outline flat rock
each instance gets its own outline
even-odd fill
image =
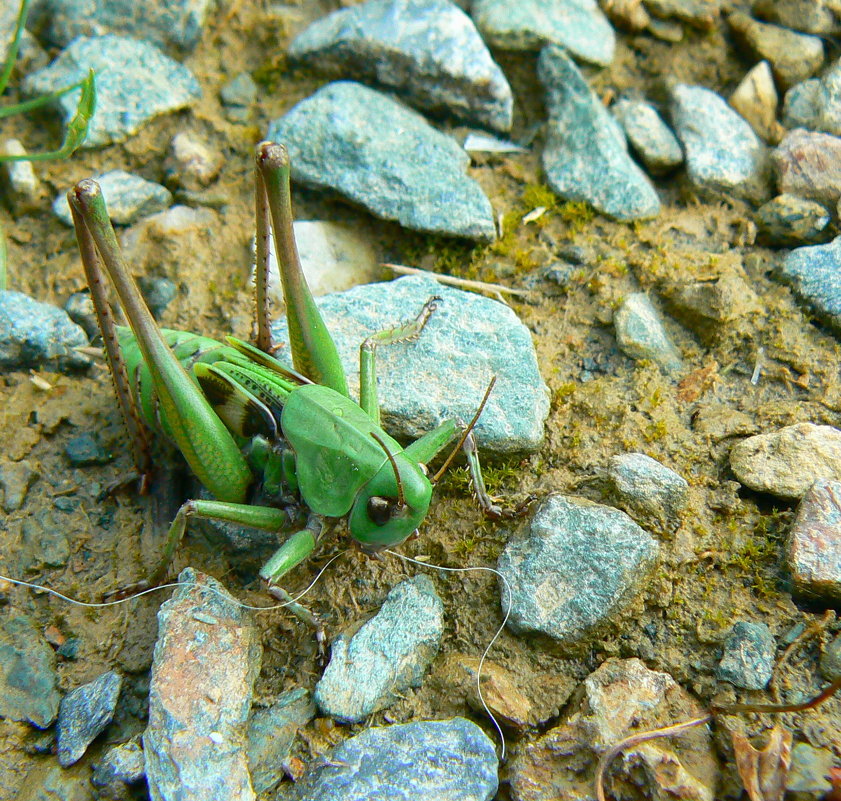
[[[376,82],[397,90],[411,105],[435,112],[446,111],[461,119],[501,131],[511,130],[513,98],[506,78],[492,57],[470,18],[450,0],[369,0],[362,4],[338,10],[312,24],[292,41],[289,48],[289,58],[320,70],[336,73],[344,77]]]
[[[174,45],[184,49],[193,49],[201,36],[211,4],[210,0],[169,0],[165,3],[138,4],[132,0],[48,0],[40,5],[39,12],[48,22],[44,35],[54,45],[65,46],[78,36],[98,36],[110,33],[126,35],[149,40],[160,46]]]
[[[784,256],[774,273],[777,278],[790,285],[800,300],[814,313],[829,324],[837,333],[841,333],[841,237],[837,237],[827,244],[802,247],[793,250]]]
[[[623,221],[653,217],[659,213],[660,203],[653,186],[628,153],[626,140],[621,128],[591,89],[575,64],[561,47],[552,45],[543,48],[538,63],[538,75],[546,90],[549,119],[548,134],[542,160],[548,183],[554,191],[566,200],[585,201],[604,214]]]
[[[76,347],[89,346],[88,338],[82,328],[72,322],[65,311],[49,304],[40,302],[20,292],[8,290],[0,292],[0,369],[25,369],[41,367],[54,370],[69,371],[84,369],[90,365],[90,358],[76,351]]]
[[[680,354],[667,332],[662,317],[645,293],[631,293],[614,314],[614,325],[618,347],[627,355],[636,360],[646,359],[653,361],[666,373],[675,373],[683,367]]]
[[[788,499],[800,499],[817,479],[841,479],[841,431],[830,426],[807,423],[798,423],[773,432],[750,437],[734,446],[730,453],[730,466],[739,481],[751,489]]]
[[[377,349],[378,394],[385,428],[395,436],[414,440],[450,417],[467,422],[473,417],[493,374],[498,380],[475,430],[479,446],[501,454],[537,450],[543,438],[543,426],[549,410],[548,392],[538,370],[537,361],[530,333],[509,307],[484,297],[444,286],[429,278],[411,276],[388,282],[356,287],[346,292],[322,297],[316,300],[339,350],[353,398],[358,396],[359,366],[359,345],[369,335],[415,319],[426,301],[435,295],[442,299],[417,341]],[[285,320],[280,320],[273,327],[274,340],[286,346],[277,354],[279,359],[291,362]]]
[[[814,34],[826,34],[834,32],[838,26],[830,4],[817,3],[812,0],[754,0],[752,7],[752,13],[761,19],[802,32]]]
[[[82,147],[91,148],[124,141],[134,134],[151,118],[189,106],[200,98],[201,90],[195,78],[187,68],[165,55],[154,45],[149,42],[111,34],[93,37],[81,36],[73,40],[51,65],[27,76],[22,85],[27,95],[43,95],[84,79],[92,68],[96,73],[97,105]],[[78,103],[80,89],[60,97],[58,102],[66,125],[73,117]]]
[[[614,103],[610,110],[622,127],[631,146],[652,174],[661,174],[669,171],[680,165],[683,160],[683,153],[679,142],[653,105],[639,98],[623,96]]]
[[[633,516],[655,521],[659,526],[674,529],[680,524],[681,514],[687,505],[689,486],[685,479],[677,473],[654,459],[642,453],[626,453],[613,456],[610,461],[607,474],[615,494],[623,507]]]
[[[671,89],[671,114],[676,133],[684,148],[687,174],[692,185],[698,190],[714,196],[722,194],[762,201],[768,196],[766,148],[747,122],[716,93],[703,87],[678,84]]]
[[[497,772],[498,762],[493,743],[478,726],[462,717],[448,720],[423,721],[385,727],[374,727],[346,740],[311,767],[303,778],[290,787],[282,786],[276,801],[370,801],[375,798],[393,801],[418,801],[423,798],[441,801],[489,801],[495,796],[498,786]]]
[[[797,592],[807,596],[825,597],[836,600],[841,599],[841,480],[818,479],[806,492],[801,500],[789,534],[787,550],[787,561]]]
[[[792,194],[783,193],[760,207],[755,214],[755,218],[761,239],[774,246],[790,247],[824,242],[831,234],[831,215],[824,206],[816,202],[804,199]]]
[[[471,13],[484,38],[491,46],[505,50],[537,50],[547,44],[556,44],[567,50],[576,58],[602,66],[612,63],[616,43],[615,34],[609,22],[594,0],[523,0],[513,3],[502,0],[477,0],[472,4]]]
[[[114,671],[108,671],[89,683],[76,688],[62,698],[59,710],[57,730],[57,743],[59,763],[65,768],[80,760],[90,744],[110,723],[113,718],[123,678]]]
[[[793,86],[786,94],[784,98],[782,121],[786,128],[793,129],[799,127],[841,136],[841,59],[839,59],[819,78],[810,79]]]
[[[314,699],[321,712],[343,722],[356,723],[397,701],[408,688],[420,686],[425,672],[437,654],[443,632],[443,605],[430,579],[423,574],[399,583],[389,594],[380,611],[351,638],[339,635],[332,644],[330,661],[315,689]]]
[[[779,191],[817,202],[832,208],[841,197],[841,138],[827,134],[797,129],[789,133],[772,152],[771,157],[774,175]]]
[[[638,659],[609,658],[585,680],[564,722],[521,747],[509,765],[512,797],[524,801],[576,801],[593,798],[593,776],[598,756],[625,737],[702,715],[704,709],[666,673],[650,670]],[[673,798],[688,801],[713,801],[720,772],[709,728],[699,727],[682,733],[680,739],[662,738],[628,746],[611,765],[608,783],[612,789],[611,796],[619,798]]]
[[[741,621],[734,625],[724,644],[724,652],[716,671],[717,678],[729,682],[740,689],[757,690],[764,689],[772,677],[776,644],[772,634],[767,624]]]
[[[506,610],[511,598],[511,612],[507,625],[517,634],[542,633],[562,643],[572,644],[582,639],[619,612],[635,597],[656,565],[659,547],[656,542],[622,511],[578,498],[552,494],[540,505],[531,522],[528,538],[509,541],[499,559],[498,569],[508,581],[501,585],[502,610]]]
[[[761,61],[748,71],[730,97],[729,104],[749,123],[756,134],[766,142],[778,142],[784,132],[776,119],[779,100],[770,66],[767,61]]]
[[[380,217],[396,221],[408,228],[491,242],[496,236],[492,207],[478,184],[466,174],[470,159],[456,141],[431,127],[422,116],[380,93],[356,83],[342,81],[328,84],[269,125],[268,139],[285,143],[290,154],[294,179],[315,187],[334,190]]]
[[[0,464],[0,487],[3,491],[2,503],[0,505],[7,514],[18,510],[23,506],[29,489],[40,476],[38,471],[28,459],[14,462],[4,461]]]
[[[110,218],[113,223],[127,225],[137,221],[142,217],[163,211],[171,206],[173,198],[168,189],[161,185],[122,170],[115,170],[93,177],[99,184],[106,202]],[[53,211],[58,218],[68,226],[74,226],[65,192],[61,192],[53,202]]]
[[[15,615],[0,621],[0,717],[18,721],[26,721],[41,729],[47,729],[57,717],[61,697],[57,688],[56,657],[54,652],[26,615]]]
[[[660,20],[678,20],[700,30],[711,30],[718,24],[721,7],[721,0],[645,0],[645,6],[650,14]]]
[[[249,778],[246,751],[246,729],[254,682],[260,670],[261,650],[259,634],[249,615],[217,581],[187,567],[178,577],[188,585],[178,588],[158,612],[159,632],[154,651],[149,700],[149,720],[143,739],[147,778],[152,798],[158,801],[206,801],[210,798],[224,798],[228,801],[253,801],[255,795]]]

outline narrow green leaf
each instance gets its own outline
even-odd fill
[[[28,8],[31,0],[25,0],[21,3],[13,39],[0,77],[0,96],[4,91],[10,78],[19,51],[20,43],[28,12]]]

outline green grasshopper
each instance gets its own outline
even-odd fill
[[[404,448],[380,427],[375,364],[376,347],[417,339],[439,299],[430,299],[414,322],[372,335],[360,345],[360,403],[351,400],[338,353],[304,278],[293,235],[289,159],[285,147],[264,141],[257,147],[256,192],[257,223],[256,336],[254,345],[229,336],[224,343],[190,333],[159,328],[145,304],[123,258],[98,184],[84,179],[68,193],[77,238],[121,412],[132,439],[135,462],[145,490],[151,473],[151,429],[162,433],[180,450],[195,475],[216,500],[189,500],[182,505],[171,525],[163,557],[150,576],[122,593],[150,586],[163,579],[189,517],[196,516],[272,531],[293,531],[262,569],[261,576],[279,594],[278,580],[313,552],[319,540],[339,519],[345,519],[351,538],[370,554],[400,544],[419,528],[430,506],[433,487],[460,447],[465,449],[477,496],[489,516],[507,515],[486,494],[471,431],[493,386],[492,381],[473,420],[464,430],[443,467],[430,479],[424,466],[459,435],[460,423],[450,419]],[[293,368],[280,363],[272,354],[267,295],[268,236],[270,226],[276,243],[289,329]],[[117,326],[103,283],[103,262],[130,326]]]

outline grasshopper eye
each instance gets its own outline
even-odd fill
[[[372,522],[379,526],[383,526],[389,522],[394,514],[398,505],[394,499],[390,499],[378,496],[371,496],[367,503],[367,509],[368,515]]]

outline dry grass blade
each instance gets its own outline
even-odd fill
[[[383,263],[384,266],[401,275],[418,275],[430,277],[443,284],[467,290],[490,295],[504,304],[503,294],[521,297],[527,297],[530,293],[526,290],[513,289],[500,284],[464,279],[420,269],[391,263]]]
[[[791,762],[792,733],[778,724],[772,729],[767,745],[761,750],[754,748],[745,736],[737,732],[731,732],[735,759],[739,775],[751,801],[782,801],[785,794],[788,774]]]

